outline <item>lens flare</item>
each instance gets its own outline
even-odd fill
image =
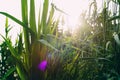
[[[45,71],[47,67],[47,62],[48,61],[45,60],[41,61],[39,65],[38,64],[38,68],[42,71]]]

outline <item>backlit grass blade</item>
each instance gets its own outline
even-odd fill
[[[113,34],[113,35],[116,42],[120,47],[120,40],[118,35],[115,31]]]
[[[39,40],[39,36],[40,38],[42,28],[40,27],[42,27],[41,24],[41,7],[39,8],[38,19],[38,35],[37,36]]]
[[[51,4],[55,9],[56,10],[66,15],[69,15],[67,13],[60,9],[54,4],[53,3]]]
[[[58,26],[59,22],[59,17],[56,22],[54,22],[53,28],[51,30],[51,34],[55,33],[54,32],[58,32],[56,30]],[[58,33],[55,34],[57,35]]]
[[[47,24],[46,24],[48,12],[49,2],[49,0],[44,0],[43,9],[42,16],[41,27],[42,25],[43,34],[46,34],[47,33],[46,28],[47,30]]]
[[[53,21],[54,9],[54,8],[51,4],[51,9],[50,13],[48,17],[47,24],[47,32],[50,33],[51,31],[51,26]]]
[[[22,14],[22,19],[25,24],[28,25],[28,9],[27,0],[21,0],[21,4]]]
[[[36,27],[36,23],[35,12],[35,7],[34,0],[30,0],[30,18],[29,16],[30,20],[29,24],[30,22],[30,28],[34,31],[32,32],[37,33]]]
[[[27,26],[28,28],[28,9],[27,0],[21,0],[21,4],[22,14],[22,20]],[[29,38],[29,34],[27,29],[23,29],[24,33],[25,47],[27,53],[29,53],[29,49],[31,49],[29,47],[30,43]]]
[[[58,49],[57,49],[45,40],[42,39],[38,41],[40,42],[48,47],[49,47],[55,50],[56,51],[58,51]]]

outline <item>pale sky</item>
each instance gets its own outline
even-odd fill
[[[67,24],[70,26],[75,26],[76,23],[77,25],[77,21],[79,17],[81,12],[85,9],[88,9],[88,2],[91,0],[52,0],[56,5],[57,7],[69,14],[70,15],[64,16]],[[20,6],[21,0],[0,0],[0,11],[4,11],[13,15],[17,18],[21,20],[21,4]],[[14,42],[18,33],[20,32],[20,26],[11,20],[9,18],[9,23],[13,28],[10,32],[11,37],[13,41]],[[6,34],[4,32],[5,19],[5,16],[1,15],[0,16],[0,34],[4,34],[2,35]],[[38,14],[38,10],[40,1],[44,1],[42,0],[35,0],[36,2],[36,10],[37,8],[36,14]],[[103,0],[95,0],[99,2],[98,8],[100,6],[102,2],[101,1]],[[1,36],[0,38],[0,43],[1,41]],[[57,15],[59,14],[57,13],[56,13]]]
[[[20,9],[21,11],[20,1],[22,0],[8,0],[10,1],[6,0],[0,0],[0,11],[3,11],[11,14],[20,19],[21,19],[20,15],[21,15]],[[9,25],[14,28],[10,31],[10,35],[15,35],[13,36],[12,36],[12,39],[15,40],[16,39],[13,39],[14,38],[17,36],[17,34],[20,30],[20,28],[19,30],[20,26],[11,20],[9,18]],[[2,35],[6,34],[4,32],[5,23],[5,19],[6,17],[0,14],[0,34],[4,34]],[[0,40],[1,42],[1,37]],[[15,36],[15,37],[14,37],[14,36]]]

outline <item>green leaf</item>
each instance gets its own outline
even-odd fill
[[[58,49],[57,49],[45,40],[41,39],[38,41],[45,45],[55,50],[56,51],[58,51]]]
[[[30,20],[30,28],[34,31],[32,32],[37,33],[36,26],[35,11],[35,7],[34,0],[30,0],[30,18],[29,16]]]
[[[47,25],[46,21],[47,21],[48,10],[49,4],[49,0],[44,0],[43,9],[42,14],[42,18],[41,23],[43,34],[46,34],[47,32]]]
[[[18,62],[16,64],[16,68],[19,75],[21,79],[22,80],[30,80],[28,78],[28,74],[25,69],[22,63]]]
[[[13,67],[9,69],[2,78],[2,80],[6,80],[6,79],[10,74],[11,76],[11,72],[12,74],[16,69],[17,68]]]
[[[27,26],[28,28],[28,8],[27,1],[29,0],[21,0],[22,14],[22,20]],[[30,43],[29,38],[29,33],[27,29],[23,29],[24,33],[25,49],[28,54],[29,52],[29,47]]]
[[[28,25],[28,9],[27,0],[21,0],[22,13],[22,19],[25,24]]]
[[[8,27],[8,17],[6,17],[5,27]]]

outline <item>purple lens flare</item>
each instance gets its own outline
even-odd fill
[[[47,67],[47,62],[48,61],[45,60],[41,61],[39,65],[38,64],[38,68],[42,71],[45,71]]]

